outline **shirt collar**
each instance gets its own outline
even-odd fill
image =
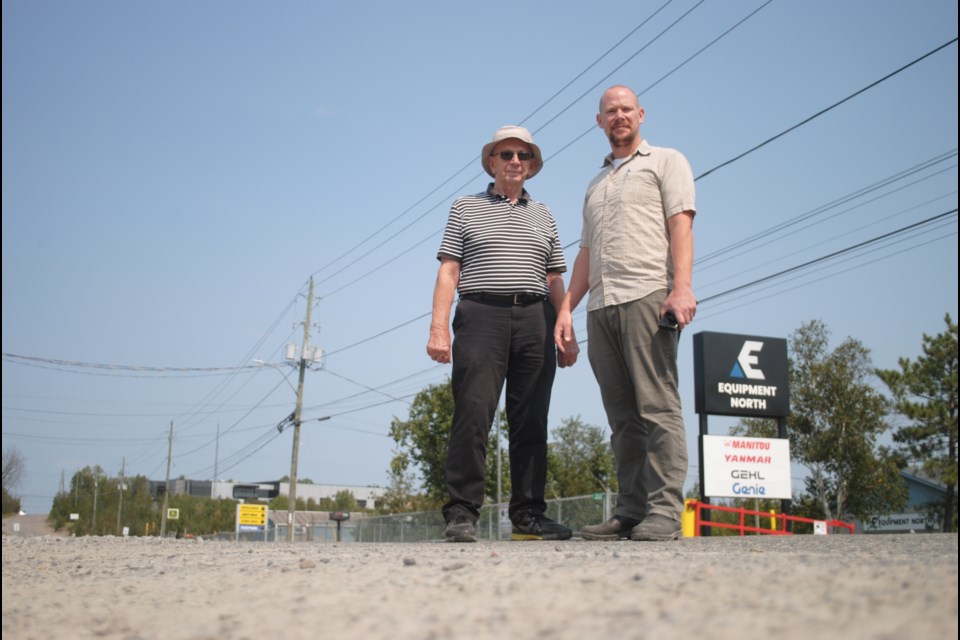
[[[643,156],[649,156],[652,152],[652,148],[645,139],[642,139],[636,150],[623,161],[626,162],[638,155]],[[606,167],[612,165],[613,161],[613,154],[611,151],[604,159],[601,167]]]
[[[488,196],[499,199],[507,200],[507,197],[496,190],[495,183],[489,183],[486,192]],[[518,201],[526,203],[530,198],[528,193],[524,187]]]

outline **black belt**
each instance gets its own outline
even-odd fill
[[[546,299],[546,295],[531,293],[501,293],[481,292],[465,293],[460,296],[461,299],[489,301],[503,304],[520,305],[525,305],[543,301]]]

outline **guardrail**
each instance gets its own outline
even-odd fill
[[[845,532],[849,534],[855,534],[855,525],[834,519],[830,520],[819,520],[780,513],[758,511],[749,509],[709,504],[694,500],[687,500],[684,514],[684,536],[689,537],[701,536],[702,527],[736,530],[741,537],[749,533],[764,535],[793,535],[792,527],[793,523],[806,523],[812,525],[816,534],[821,526],[824,534]],[[703,511],[712,511],[735,514],[739,521],[734,523],[708,520],[703,517]],[[746,520],[747,516],[755,518],[769,518],[772,524],[769,528],[747,525]]]

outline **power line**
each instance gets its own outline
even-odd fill
[[[428,312],[403,322],[395,326],[369,337],[332,351],[326,353],[327,357],[360,345],[380,337],[426,317],[430,316],[432,312]]]
[[[537,133],[541,131],[571,108],[578,102],[594,90],[605,81],[666,34],[695,10],[703,4],[706,0],[699,0],[699,1],[655,36],[613,69],[552,117],[534,131],[533,133]],[[568,145],[562,148],[567,148]]]
[[[916,245],[904,248],[894,253],[882,255],[870,261],[854,265],[841,271],[835,271],[814,280],[800,283],[788,288],[779,288],[772,293],[749,300],[746,305],[755,304],[776,296],[782,295],[806,286],[819,283],[825,280],[878,262],[919,248],[957,235],[957,231],[945,236],[939,236]],[[723,309],[715,307],[709,307],[704,317],[709,318],[724,313],[738,307]],[[720,306],[731,304],[744,297],[751,295],[749,292],[739,296],[735,296],[727,300],[720,302]],[[947,225],[939,225],[931,231],[935,231]],[[760,292],[774,287],[771,285],[760,290]],[[787,281],[792,281],[802,276],[798,276]],[[854,255],[846,260],[852,260]]]
[[[957,37],[939,46],[925,54],[866,86],[779,133],[742,153],[712,168],[698,176],[696,180],[706,177],[716,171],[737,161],[792,131],[808,123],[835,108],[887,80],[945,48],[957,42]]]
[[[518,122],[519,126],[523,124],[556,98],[583,76],[603,59],[617,48],[651,20],[670,4],[673,0],[668,0],[645,19],[605,52],[593,61],[589,65],[549,98],[525,117]]]
[[[880,241],[941,219],[957,213],[958,209],[954,209],[884,234],[817,258],[763,277],[714,295],[706,297],[698,301],[698,305],[729,295],[737,291],[752,287],[756,285],[808,267]]]
[[[884,178],[792,218],[786,221],[763,230],[703,256],[695,261],[695,265],[702,265],[719,257],[743,248],[759,240],[770,236],[807,220],[818,216],[835,208],[927,169],[958,155],[958,150],[954,148]],[[913,182],[907,187],[917,183]],[[932,176],[928,175],[923,180]],[[888,193],[880,197],[885,197]]]
[[[706,0],[700,0],[696,4],[662,30],[611,71],[569,103],[562,109],[534,131],[534,133],[540,132],[591,92],[602,83],[667,33]],[[477,178],[483,175],[483,172],[477,172],[464,183],[430,207],[419,216],[402,228],[392,237],[384,240],[337,271],[326,278],[324,282],[365,258],[392,240],[448,201]],[[725,37],[773,1],[767,1],[711,41],[648,87],[652,88],[681,68]],[[325,298],[375,273],[442,231],[441,228],[371,270],[342,286],[319,296]],[[417,205],[414,205],[337,258],[334,263],[367,242],[396,221],[411,211]],[[423,198],[417,204],[421,203],[430,195],[437,192],[441,187],[475,163],[475,158]],[[544,159],[545,163],[560,154],[575,142],[594,129],[591,127],[553,154]],[[653,14],[631,32],[632,34],[656,14]],[[607,55],[609,51],[592,63],[588,69],[601,59]],[[568,84],[553,96],[558,95],[570,85]],[[534,113],[547,104],[543,103]],[[333,263],[328,263],[322,270]],[[657,12],[667,6],[663,5]]]
[[[946,47],[956,42],[957,38],[949,41],[842,99],[734,157],[696,177],[695,182],[709,175],[721,168],[731,164],[806,124],[813,120],[900,73]],[[322,296],[327,297],[369,276],[390,264],[424,242],[442,231],[440,228],[408,248],[343,286]],[[654,86],[683,66],[707,48],[714,44],[763,8],[772,0],[766,2],[715,39],[699,51],[652,84],[648,89]],[[595,129],[591,126],[553,154],[544,159],[544,163],[562,153],[576,142]],[[587,94],[585,92],[534,132],[540,131]],[[438,202],[407,226],[405,230],[442,204]],[[631,56],[628,60],[635,56],[663,34],[666,30],[660,33],[650,42]],[[349,264],[354,264],[371,253],[372,250]],[[686,12],[681,18],[687,15],[704,1],[702,1]],[[592,90],[610,75],[607,75],[589,90]],[[577,240],[563,247],[565,249],[575,245]],[[381,248],[389,239],[376,246]],[[666,29],[673,28],[675,21]],[[477,173],[474,178],[483,174]],[[345,267],[336,273],[344,271]]]
[[[877,225],[885,221],[899,216],[905,213],[919,209],[951,195],[956,195],[958,191],[954,190],[950,193],[933,198],[889,215],[872,221],[859,227],[832,236],[821,241],[786,254],[779,253],[773,262],[778,262],[794,256],[813,248],[858,232]],[[754,270],[749,268],[734,274],[726,276],[720,279],[698,287],[701,290],[707,289],[711,286]],[[860,204],[837,214],[839,216],[890,194],[885,194],[865,203]],[[798,230],[803,231],[822,223],[824,221],[818,221]],[[766,242],[763,246],[770,244]]]

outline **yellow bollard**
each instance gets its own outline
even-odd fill
[[[696,537],[695,524],[695,507],[692,505],[697,501],[693,499],[686,499],[684,509],[681,515],[681,519],[682,537]]]

